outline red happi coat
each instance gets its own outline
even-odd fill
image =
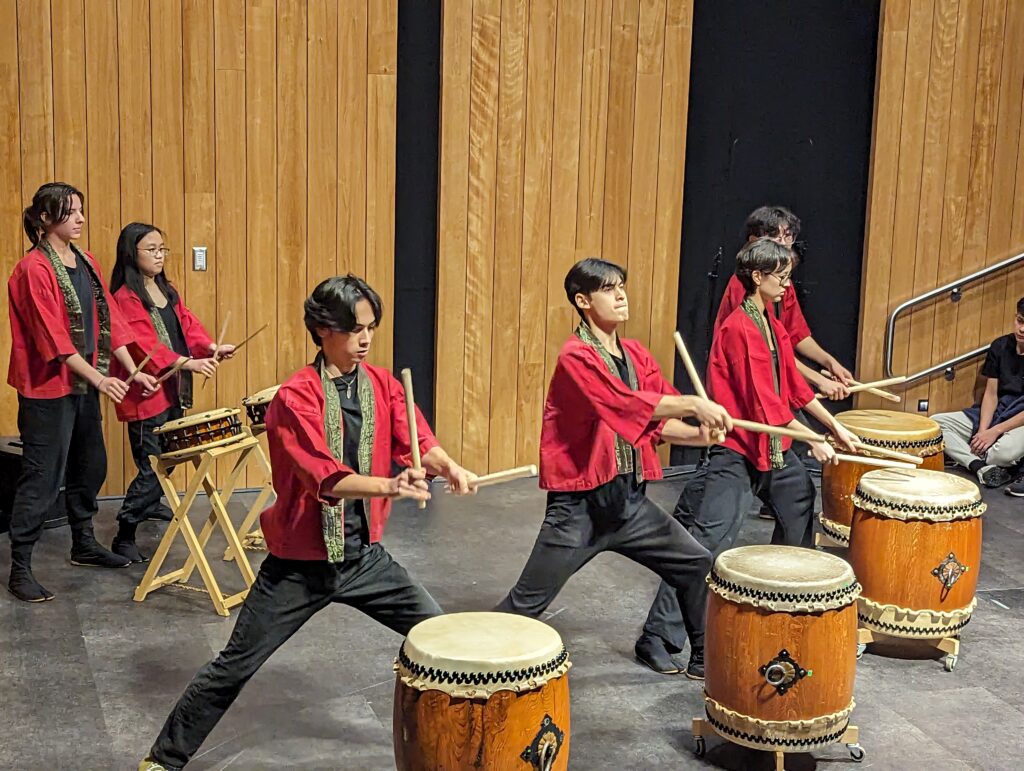
[[[132,333],[133,338],[132,353],[138,363],[152,350],[152,358],[145,368],[148,373],[157,375],[174,365],[180,355],[160,342],[151,318],[141,299],[128,286],[121,286],[113,296]],[[165,381],[162,388],[148,398],[143,398],[141,385],[133,382],[126,397],[116,408],[118,419],[123,422],[139,421],[158,415],[172,406],[172,396],[176,396],[174,389],[166,387],[170,381]],[[191,356],[201,358],[211,356],[210,347],[214,342],[197,318],[180,299],[174,309],[178,319]],[[124,379],[129,375],[118,362],[112,365],[112,375]]]
[[[772,371],[773,365],[772,355],[756,323],[738,306],[715,333],[707,369],[707,384],[710,398],[722,405],[733,417],[784,427],[794,419],[794,411],[802,408],[814,398],[814,394],[797,370],[792,343],[782,323],[770,312],[766,314],[775,333],[779,360],[780,394],[775,393]],[[759,470],[767,471],[771,469],[769,435],[735,429],[728,434],[722,445],[743,455]],[[791,439],[782,438],[783,451],[791,447]]]
[[[346,475],[358,472],[334,457],[329,448],[324,429],[325,398],[319,372],[311,364],[296,372],[282,384],[267,412],[267,432],[276,502],[261,514],[261,526],[269,552],[280,558],[302,560],[327,560],[322,527],[322,503],[337,503],[325,498],[325,493]],[[376,425],[372,450],[371,475],[390,478],[392,462],[411,467],[411,451],[403,387],[387,369],[361,364],[373,387]],[[370,542],[380,541],[391,507],[390,498],[371,498],[366,505]],[[423,456],[439,443],[417,407],[417,427],[420,451]]]
[[[787,287],[781,302],[781,315],[779,319],[789,336],[791,344],[795,346],[804,339],[811,336],[811,331],[802,312],[794,287]],[[735,274],[729,280],[716,317],[713,334],[717,336],[719,329],[724,322],[743,301],[746,295],[746,291]]]
[[[574,335],[563,345],[550,384],[544,408],[540,447],[540,488],[554,491],[583,491],[593,489],[613,479],[618,473],[615,450],[616,433],[639,450],[644,479],[661,479],[661,465],[655,448],[659,441],[663,421],[653,419],[654,409],[664,395],[679,394],[665,379],[651,353],[635,340],[619,338],[619,344],[632,360],[637,376],[638,390],[634,392],[616,375],[612,374],[598,352]]]
[[[43,251],[35,247],[17,263],[8,282],[9,312],[12,342],[7,382],[26,398],[53,399],[70,394],[73,388],[74,374],[59,358],[77,354],[71,335],[69,314],[53,268]],[[111,296],[95,258],[90,253],[82,251],[83,255],[99,278],[110,313],[111,352],[129,343],[131,335],[116,303]],[[93,302],[95,340],[93,360],[88,363],[95,366],[98,349],[99,323],[97,303]]]

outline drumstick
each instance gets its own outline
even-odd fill
[[[902,376],[866,383],[862,383],[846,388],[849,394],[877,389],[881,386],[891,385],[905,382],[907,380],[906,376]],[[817,394],[815,398],[820,399],[826,398],[821,394]]]
[[[694,388],[698,396],[706,400],[708,396],[682,338],[679,332],[675,330],[673,337],[678,352]]]
[[[808,430],[800,430],[787,427],[776,426],[750,421],[732,418],[733,426],[739,428],[749,431],[790,438],[806,442],[825,442],[825,437]]]
[[[898,403],[902,401],[902,397],[897,394],[884,390],[873,387],[868,387],[865,392],[874,395],[878,396],[884,399]],[[866,385],[865,384],[851,378],[848,382],[854,386]],[[822,369],[821,374],[830,378],[835,379],[828,370]]]
[[[839,461],[879,467],[889,468],[912,469],[917,468],[913,464],[885,459],[837,453],[835,456]]]
[[[133,370],[125,381],[125,385],[130,385],[145,366],[151,360],[152,356],[156,349],[155,348],[149,352],[140,364]]]
[[[165,373],[156,380],[158,385],[182,368],[189,359],[183,357],[177,362]]]
[[[920,466],[923,462],[923,458],[889,449],[878,447],[854,440],[853,445],[855,449],[892,459]]]
[[[478,477],[470,486],[482,487],[514,480],[525,477],[537,475],[537,467],[534,465],[527,465],[493,473]]]
[[[218,337],[215,343],[215,346],[212,357],[214,361],[218,361],[219,357],[218,353],[219,349],[223,343],[226,333],[229,320],[231,315],[230,309],[226,314]],[[210,376],[204,374],[203,389],[210,379]]]
[[[234,352],[236,352],[248,342],[259,334],[266,329],[270,325],[267,323],[251,334],[249,335],[234,347]]]
[[[411,370],[407,368],[401,370],[401,374],[405,395],[407,418],[413,469],[418,470],[422,469],[418,436]],[[417,504],[417,508],[425,510],[426,502],[421,500]]]

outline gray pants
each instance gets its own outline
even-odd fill
[[[973,425],[971,419],[962,411],[937,414],[931,416],[942,428],[946,456],[967,469],[971,462],[980,459],[971,449],[969,443],[973,435]],[[990,448],[984,458],[980,458],[985,464],[1007,468],[1015,466],[1024,455],[1024,427],[1020,427],[1003,434]]]

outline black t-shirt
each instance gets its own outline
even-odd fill
[[[351,373],[333,379],[338,391],[341,406],[343,429],[343,448],[342,461],[346,466],[359,471],[358,452],[362,423],[362,416],[358,396],[357,369]],[[362,499],[346,499],[345,504],[344,519],[345,559],[359,556],[362,549],[370,546],[368,524]]]
[[[998,397],[1024,395],[1024,355],[1017,353],[1016,342],[1013,334],[1008,334],[998,338],[992,342],[981,371],[983,377],[998,379]]]
[[[172,304],[168,302],[164,307],[157,309],[167,331],[172,350],[182,356],[189,357],[190,353],[180,322]],[[171,382],[177,384],[179,402],[184,406],[191,406],[192,386],[192,372],[182,369],[177,372],[177,378],[171,378]]]
[[[83,259],[76,254],[76,268],[67,268],[69,277],[80,303],[82,313],[85,342],[84,358],[91,363],[92,356],[96,349],[96,336],[94,314],[94,301],[93,288],[88,267],[83,263]]]

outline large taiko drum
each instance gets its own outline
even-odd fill
[[[982,517],[986,508],[976,484],[952,474],[924,469],[906,470],[887,469],[863,474],[853,500],[855,506],[849,558],[863,587],[858,610],[860,625],[888,636],[922,639],[931,639],[955,636],[969,621],[973,610],[982,548]]]
[[[469,612],[438,616],[415,625],[405,640],[395,665],[396,673],[393,731],[396,766],[401,771],[458,771],[462,769],[487,769],[493,771],[566,770],[569,764],[570,703],[567,672],[571,665],[558,632],[538,620],[503,613]]]
[[[249,419],[254,434],[266,430],[266,413],[274,397],[278,391],[281,385],[274,385],[242,399],[242,404],[245,409]]]
[[[201,451],[229,444],[240,440],[245,437],[239,418],[240,410],[236,408],[224,408],[200,413],[167,422],[152,431],[158,438],[161,448],[160,458],[172,459],[192,455]]]
[[[887,410],[853,410],[836,414],[836,421],[857,435],[864,444],[922,457],[921,468],[943,470],[943,441],[941,428],[937,422],[925,416]],[[853,512],[852,498],[860,478],[871,467],[854,463],[841,463],[837,465],[828,464],[823,468],[821,488],[822,510],[819,521],[825,533],[838,543],[848,545]]]
[[[856,598],[861,589],[849,564],[833,555],[808,549],[784,546],[746,546],[725,551],[717,558],[710,574],[705,648],[706,652],[705,715],[716,731],[735,743],[757,749],[793,752],[808,751],[834,743],[845,733],[854,704],[853,695],[857,648]]]

